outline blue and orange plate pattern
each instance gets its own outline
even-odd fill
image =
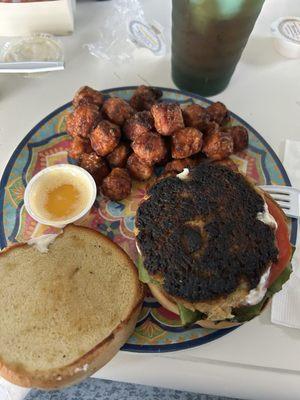
[[[73,107],[68,103],[54,111],[45,118],[28,133],[17,147],[7,165],[1,180],[0,203],[0,244],[1,248],[5,247],[14,242],[25,241],[33,237],[37,237],[53,230],[32,220],[24,208],[23,195],[27,182],[39,171],[48,166],[59,163],[73,163],[68,157],[68,149],[70,145],[70,139],[65,131],[65,117]],[[134,332],[122,350],[142,352],[157,352],[174,351],[197,346],[216,339],[231,332],[234,328],[213,331],[195,326],[186,329],[181,326],[178,317],[161,307],[150,295],[146,299]],[[135,182],[130,197],[120,202],[112,202],[98,195],[95,206],[82,224],[97,230],[110,238],[123,248],[135,262],[138,256],[135,245],[133,229],[135,212],[140,201],[144,196],[151,182]],[[240,170],[258,184],[291,185],[288,177],[280,161],[274,152],[261,136],[250,126],[239,117],[232,113],[233,124],[244,125],[249,133],[250,143],[248,149],[232,157],[238,165]],[[207,99],[188,93],[171,89],[162,88],[164,100],[183,104],[196,103],[206,106],[211,103]],[[118,96],[128,100],[136,87],[123,87],[102,91],[107,95]],[[294,222],[290,222],[291,234],[291,242],[295,243],[298,225]]]

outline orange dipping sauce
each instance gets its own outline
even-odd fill
[[[34,177],[27,196],[27,211],[40,222],[47,224],[63,221],[68,222],[73,218],[82,214],[87,207],[91,207],[95,198],[96,192],[95,184],[92,177],[85,171],[78,167],[70,165],[49,167],[42,171],[37,178]]]

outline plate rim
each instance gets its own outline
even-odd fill
[[[13,152],[4,168],[0,183],[0,249],[7,247],[7,242],[5,236],[3,214],[3,209],[5,193],[5,189],[13,166],[17,157],[30,139],[42,126],[59,113],[72,105],[72,101],[70,101],[57,108],[42,119],[27,133],[17,146]],[[195,347],[212,341],[232,332],[241,326],[239,326],[217,330],[200,338],[188,340],[187,342],[159,345],[149,345],[125,344],[120,350],[142,353],[152,353],[169,352],[187,349]],[[242,118],[230,111],[231,115],[249,129],[264,145],[279,169],[287,186],[291,186],[290,180],[284,167],[276,153],[263,137],[248,123]],[[199,100],[212,105],[213,101],[197,94],[187,91],[170,88],[155,86],[156,88],[160,89],[164,92],[170,92]],[[127,86],[114,87],[102,90],[101,93],[106,94],[115,91],[123,91],[137,89],[137,85]],[[291,240],[292,244],[296,243],[298,228],[297,220],[291,218]]]

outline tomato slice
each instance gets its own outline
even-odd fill
[[[265,200],[268,206],[270,214],[274,217],[278,225],[276,232],[276,238],[278,250],[279,250],[278,261],[272,265],[268,282],[268,287],[278,278],[286,267],[291,258],[292,252],[292,247],[290,243],[289,237],[289,233],[285,215],[281,209],[271,200],[265,195]]]

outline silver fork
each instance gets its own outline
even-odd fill
[[[278,204],[283,210],[288,217],[295,218],[300,218],[300,190],[292,187],[287,186],[267,185],[261,185],[260,187],[270,195]]]

